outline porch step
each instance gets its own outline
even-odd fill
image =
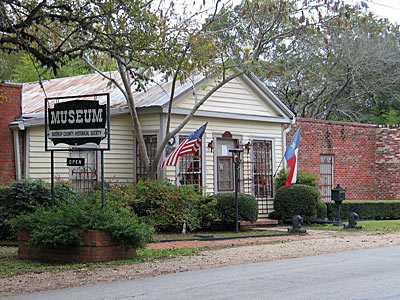
[[[278,220],[263,218],[264,219],[259,219],[255,222],[253,223],[246,221],[241,221],[240,224],[240,229],[251,229],[256,228],[269,227],[278,225]]]

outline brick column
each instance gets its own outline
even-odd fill
[[[0,83],[0,185],[7,185],[16,179],[16,172],[14,150],[13,132],[8,125],[15,120],[13,119],[21,115],[21,101],[22,85],[18,84]]]

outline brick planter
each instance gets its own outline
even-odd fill
[[[64,245],[52,246],[44,246],[34,247],[28,244],[31,235],[27,232],[21,231],[18,234],[18,258],[23,259],[36,260],[48,262],[58,262],[62,263],[67,262],[97,262],[136,257],[136,249],[129,247],[127,251],[116,243],[107,232],[96,230],[79,230],[83,243],[81,244]]]

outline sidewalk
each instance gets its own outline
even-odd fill
[[[175,241],[167,242],[151,243],[147,245],[146,249],[156,249],[179,248],[191,248],[211,246],[222,245],[241,245],[259,242],[273,242],[297,240],[308,239],[317,239],[329,237],[338,234],[338,231],[312,230],[307,230],[307,234],[297,234],[277,236],[267,236],[243,238],[231,239],[202,240]],[[287,233],[287,229],[290,227],[284,226],[274,227],[274,230],[282,231],[282,233]]]

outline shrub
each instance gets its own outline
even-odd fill
[[[42,245],[65,245],[82,242],[77,229],[88,230],[88,229],[101,230],[108,232],[122,246],[131,246],[135,248],[144,247],[146,243],[150,240],[153,232],[152,228],[140,222],[136,216],[129,209],[118,206],[112,203],[107,203],[105,208],[101,209],[101,199],[91,194],[80,194],[76,197],[72,197],[62,200],[58,200],[54,208],[47,206],[38,206],[32,213],[23,213],[10,222],[16,228],[28,231],[31,233],[30,243],[35,246]]]
[[[126,188],[126,201],[139,217],[143,218],[147,223],[153,225],[157,231],[166,232],[177,232],[182,230],[183,223],[186,222],[188,229],[193,231],[200,227],[200,219],[198,205],[198,195],[194,187],[190,186],[177,186],[163,179],[151,180],[141,181],[136,184]]]
[[[317,217],[317,202],[319,198],[319,194],[318,190],[313,187],[305,185],[298,184],[294,184],[287,188],[286,187],[282,187],[278,189],[275,197],[274,204],[274,208],[279,219],[285,222],[290,222],[294,214],[299,214],[303,217],[305,222],[309,222]]]
[[[12,183],[7,187],[0,187],[0,239],[16,239],[16,232],[12,230],[9,221],[23,212],[32,212],[38,205],[42,205],[46,206],[51,204],[51,192],[44,182],[37,180],[30,180],[24,179]],[[61,199],[73,194],[72,193],[66,184],[57,183],[55,187],[55,199]]]
[[[400,219],[400,201],[392,200],[363,201],[359,200],[344,200],[341,205],[341,219],[347,219],[349,211],[354,205],[357,205],[356,211],[361,219],[374,219],[378,220],[387,219]],[[334,201],[326,202],[327,208],[327,215],[330,220],[336,219],[337,213],[337,206]]]
[[[218,202],[215,196],[212,196],[208,195],[206,196],[199,196],[198,199],[198,208],[200,220],[200,229],[207,230],[205,229],[210,229],[215,222],[219,217],[218,208]]]
[[[220,193],[215,195],[217,200],[218,204],[219,217],[223,225],[229,226],[230,227],[235,224],[236,220],[236,210],[235,193]],[[242,193],[238,193],[238,201],[239,217],[239,221],[246,221],[255,222],[258,217],[258,205],[257,201],[254,196]]]
[[[317,187],[318,185],[318,180],[319,180],[317,176],[309,172],[298,172],[297,177],[297,184],[308,185],[308,186]],[[284,169],[282,169],[278,174],[275,179],[276,188],[277,190],[280,188],[285,186],[287,178],[289,174],[289,172]]]

